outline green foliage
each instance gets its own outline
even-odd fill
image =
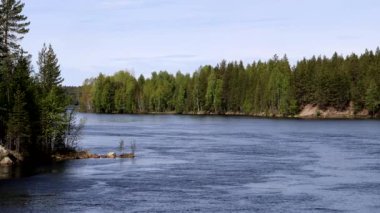
[[[22,14],[22,11],[24,7],[24,3],[19,0],[1,0],[0,7],[0,12],[1,16],[0,21],[0,39],[1,43],[0,48],[0,56],[2,57],[8,55],[12,53],[17,53],[21,51],[20,46],[18,43],[23,37],[23,35],[29,32],[28,26],[30,25],[30,22],[27,22],[27,17]]]
[[[378,111],[380,106],[380,93],[379,88],[375,81],[373,80],[371,80],[368,88],[365,94],[366,107],[372,115]]]
[[[22,13],[24,5],[21,1],[11,0],[1,0],[0,5],[0,10],[1,14],[0,21],[0,144],[8,146],[9,149],[18,151],[26,157],[35,159],[40,158],[49,158],[53,152],[71,149],[77,140],[80,129],[76,123],[74,114],[67,107],[69,98],[66,95],[61,85],[63,80],[60,74],[60,70],[57,58],[52,47],[44,45],[38,57],[38,73],[35,77],[32,73],[31,63],[30,60],[31,56],[26,54],[18,43],[29,30],[27,19]]]
[[[175,105],[175,111],[178,113],[182,113],[187,110],[185,109],[186,105],[185,100],[186,102],[186,89],[188,82],[189,79],[181,73],[179,71],[176,75],[175,84],[175,99],[174,97]]]
[[[74,86],[63,86],[63,90],[65,94],[67,94],[70,105],[79,105],[81,94],[80,94],[82,89],[80,88],[82,87]]]
[[[21,140],[22,140],[29,137],[30,131],[30,126],[28,120],[28,114],[25,108],[26,105],[25,94],[19,90],[18,89],[14,95],[14,104],[11,112],[9,115],[9,117],[7,125],[7,130],[6,145],[8,149],[15,150],[19,152],[20,150]]]
[[[213,104],[214,110],[217,113],[221,113],[222,111],[222,105],[223,81],[221,79],[217,79],[216,81],[215,88]]]
[[[82,108],[89,109],[95,112],[112,113],[172,112],[181,113],[191,113],[201,112],[222,114],[229,112],[241,112],[246,114],[288,116],[295,116],[300,109],[308,104],[317,105],[322,108],[334,107],[339,110],[343,110],[353,103],[356,113],[367,107],[373,114],[379,111],[377,93],[380,80],[380,51],[373,52],[367,51],[362,56],[350,55],[345,58],[335,53],[331,58],[321,57],[301,60],[291,69],[287,57],[280,58],[276,56],[266,62],[259,61],[244,66],[242,62],[229,62],[223,61],[214,67],[209,65],[201,67],[190,76],[177,72],[175,76],[165,72],[153,72],[151,78],[145,79],[142,75],[137,80],[127,72],[119,72],[112,76],[99,75],[96,79],[85,80],[82,91]],[[371,79],[374,83],[369,87]]]
[[[63,82],[63,78],[60,75],[60,66],[59,66],[57,57],[51,45],[49,44],[48,48],[45,43],[42,49],[39,53],[38,59],[37,63],[39,67],[39,81],[42,88],[44,92],[47,92],[51,90],[55,87],[60,87],[62,82]]]

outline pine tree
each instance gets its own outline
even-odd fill
[[[12,106],[14,101],[12,97],[14,93],[13,89],[15,84],[13,77],[16,61],[18,53],[22,52],[18,43],[29,30],[28,29],[29,22],[26,22],[27,17],[22,14],[24,4],[19,1],[11,0],[1,0],[0,5],[0,94],[0,143],[5,140],[6,128],[7,120],[12,110]]]
[[[0,47],[0,56],[2,57],[11,53],[19,50],[19,46],[18,41],[22,39],[24,34],[29,32],[28,26],[30,25],[30,22],[27,22],[27,17],[21,14],[24,7],[24,3],[19,0],[1,0],[0,7],[0,39],[1,43]]]

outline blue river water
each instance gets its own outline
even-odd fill
[[[97,159],[75,160],[50,166],[27,176],[0,180],[0,212],[380,212],[380,121],[372,120],[304,120],[260,119],[249,117],[154,115],[109,115],[79,114],[87,120],[80,143],[81,147],[95,153],[117,152],[120,139],[125,141],[127,152],[130,143],[136,142],[136,159]]]

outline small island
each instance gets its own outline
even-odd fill
[[[78,152],[73,152],[65,154],[57,154],[52,156],[52,158],[56,161],[70,160],[79,159],[90,159],[109,158],[135,158],[135,154],[133,153],[126,153],[117,155],[115,152],[110,152],[106,154],[101,155],[99,154],[93,154],[87,151],[76,151]]]
[[[126,158],[135,158],[135,152],[127,153],[116,154],[116,152],[109,152],[106,154],[94,154],[88,151],[68,151],[70,152],[63,153],[59,153],[51,155],[51,159],[49,159],[53,162],[59,162],[68,160],[87,159],[104,159],[109,158],[107,159]],[[14,151],[5,149],[4,147],[0,145],[0,167],[6,167],[19,165],[25,163],[24,158],[21,154]]]

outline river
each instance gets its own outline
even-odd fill
[[[75,160],[43,168],[32,174],[18,170],[19,178],[0,180],[0,212],[249,212],[380,212],[380,121],[372,120],[302,120],[260,119],[248,117],[202,116],[157,115],[109,115],[79,114],[87,120],[80,143],[81,147],[95,153],[106,153],[110,151],[116,151],[120,140],[124,140],[128,151],[130,142],[134,141],[137,147],[135,159],[97,159]]]

